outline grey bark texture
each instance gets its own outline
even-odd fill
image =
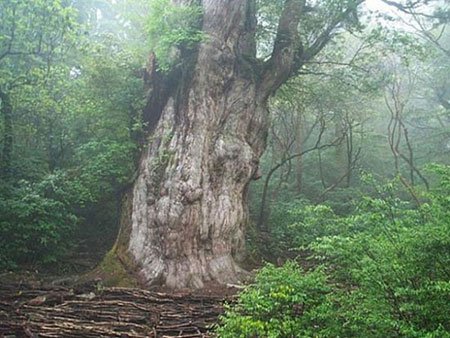
[[[264,63],[256,61],[256,17],[254,0],[202,0],[203,12],[202,29],[206,36],[195,52],[181,52],[182,59],[189,60],[185,67],[162,76],[156,69],[155,60],[151,56],[147,77],[150,92],[145,115],[150,124],[151,132],[140,161],[138,176],[128,197],[127,215],[122,217],[122,229],[115,249],[119,257],[125,250],[145,285],[161,285],[171,288],[202,288],[206,282],[235,283],[246,273],[238,266],[244,257],[244,238],[248,215],[246,200],[248,185],[257,172],[259,159],[264,150],[268,126],[267,98],[301,66],[303,51],[297,30],[304,1],[287,0],[280,18],[278,33],[271,58]],[[188,4],[193,1],[176,0],[175,5]]]
[[[235,282],[243,275],[243,271],[236,263],[244,258],[244,232],[248,214],[245,199],[248,185],[257,168],[259,158],[265,148],[266,116],[265,101],[258,96],[257,83],[252,72],[242,72],[241,50],[246,34],[251,34],[252,27],[247,21],[247,1],[215,1],[203,1],[203,30],[208,37],[199,46],[192,72],[188,75],[179,74],[179,82],[172,81],[167,87],[177,87],[167,96],[140,163],[139,174],[133,188],[131,216],[131,230],[128,249],[139,268],[140,274],[146,285],[159,284],[174,288],[198,288],[208,281],[216,281],[222,283]]]

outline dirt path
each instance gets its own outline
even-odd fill
[[[223,312],[223,302],[232,299],[233,289],[209,289],[194,293],[184,292],[173,294],[126,288],[105,288],[92,286],[76,290],[64,287],[50,286],[37,286],[14,283],[0,285],[0,337],[165,337],[212,337],[211,328],[217,321],[218,316]]]

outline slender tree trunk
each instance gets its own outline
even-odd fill
[[[341,178],[348,170],[347,146],[348,144],[346,141],[348,140],[344,126],[344,118],[339,114],[334,122],[335,124],[335,138],[337,139],[341,138],[345,141],[338,144],[335,149],[335,156],[336,170],[332,177],[333,184],[335,184],[339,187],[344,188],[346,187],[346,180],[342,180]]]
[[[303,192],[303,182],[304,168],[303,164],[304,159],[303,156],[298,156],[296,160],[296,167],[295,171],[296,183],[296,189],[299,194]],[[300,154],[301,153],[303,152],[304,145],[303,124],[303,120],[300,116],[299,121],[299,122],[296,127],[297,131],[296,140],[296,152]]]
[[[346,117],[346,127],[347,129],[345,134],[346,152],[346,160],[347,158],[346,167],[346,171],[345,188],[349,188],[351,185],[351,181],[353,173],[354,159],[354,147],[353,132],[353,128],[352,121],[347,118],[349,117]]]
[[[0,171],[0,176],[5,177],[10,176],[12,169],[13,139],[13,110],[9,95],[1,90],[0,91],[0,110],[3,117],[3,134],[1,160]]]

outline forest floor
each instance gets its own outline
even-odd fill
[[[230,287],[211,285],[204,289],[195,291],[182,290],[172,293],[167,290],[146,291],[141,289],[105,287],[94,283],[73,287],[62,286],[46,281],[39,280],[30,275],[26,278],[4,274],[0,278],[0,337],[147,337],[213,337],[212,329],[223,312],[224,302],[233,302],[237,289]]]
[[[13,337],[172,337],[186,338],[191,337],[213,337],[213,328],[218,322],[218,318],[224,311],[224,304],[235,301],[239,288],[212,284],[200,290],[179,290],[175,292],[165,289],[146,290],[135,288],[104,287],[101,281],[91,281],[79,284],[80,277],[93,270],[101,260],[110,246],[109,242],[103,246],[93,240],[79,239],[78,245],[68,257],[62,262],[46,268],[30,265],[20,272],[0,273],[0,338]]]

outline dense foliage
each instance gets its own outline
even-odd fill
[[[134,172],[134,159],[141,127],[140,114],[142,102],[142,82],[136,74],[141,66],[132,51],[124,50],[119,44],[120,38],[89,21],[98,3],[78,8],[56,1],[39,1],[27,1],[3,1],[0,6],[2,21],[0,29],[0,90],[2,94],[0,129],[2,133],[0,191],[0,269],[14,268],[21,264],[52,263],[76,248],[75,243],[85,241],[103,232],[104,239],[113,237],[117,224],[117,211],[121,191],[128,183]]]
[[[204,36],[200,27],[202,11],[201,6],[176,6],[168,0],[155,0],[150,3],[149,13],[151,13],[146,26],[149,39],[149,46],[160,62],[159,67],[162,71],[167,71],[171,68],[177,66],[181,59],[181,53],[191,50],[195,44],[202,40]]]
[[[223,337],[450,337],[450,125],[450,36],[448,32],[448,8],[428,7],[434,1],[388,2],[408,25],[407,30],[390,14],[352,8],[350,17],[340,26],[320,54],[308,62],[271,100],[267,150],[260,162],[262,178],[250,186],[251,223],[248,246],[256,261],[272,261],[257,273],[256,281],[241,294],[236,304],[229,306],[217,331]],[[85,242],[106,251],[116,236],[122,194],[134,179],[136,160],[145,137],[142,113],[145,99],[143,75],[145,62],[151,49],[158,59],[158,71],[165,72],[195,54],[195,45],[211,37],[201,34],[202,14],[200,6],[174,6],[171,0],[130,1],[2,0],[0,4],[0,271],[60,262]],[[283,1],[258,0],[257,46],[261,61],[270,58]],[[299,34],[306,43],[314,41],[346,1],[317,1],[315,9],[306,5]],[[374,181],[390,182],[381,186]]]
[[[450,311],[449,293],[450,289],[450,199],[450,167],[438,166],[433,169],[441,174],[441,182],[436,190],[426,195],[426,201],[418,209],[395,197],[392,184],[378,189],[380,194],[378,198],[364,197],[354,213],[345,217],[333,215],[327,207],[315,206],[312,210],[327,209],[327,214],[306,212],[309,222],[305,223],[304,207],[299,208],[298,221],[290,227],[285,227],[287,237],[294,237],[291,243],[298,243],[312,251],[311,258],[317,267],[305,271],[297,263],[289,262],[278,268],[269,264],[258,273],[255,283],[242,292],[236,306],[229,308],[218,331],[222,337],[378,337],[450,337],[450,321],[448,315]],[[325,215],[328,230],[321,227]],[[319,224],[317,228],[308,225]]]

